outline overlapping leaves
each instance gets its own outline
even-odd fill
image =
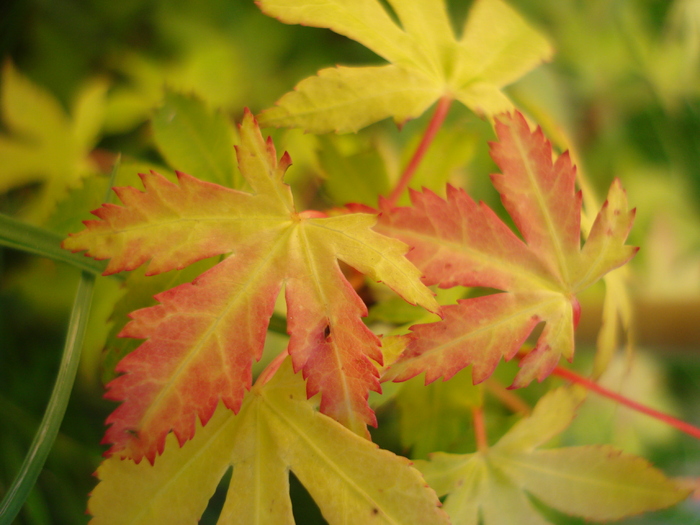
[[[168,438],[164,454],[154,465],[121,460],[114,456],[103,462],[97,473],[100,483],[93,492],[89,505],[94,524],[187,524],[197,522],[225,472],[233,465],[233,472],[224,506],[217,523],[258,523],[293,524],[292,505],[289,495],[289,469],[293,472],[316,501],[325,518],[331,523],[360,523],[445,524],[449,522],[434,493],[406,459],[395,455],[354,434],[326,416],[318,413],[306,399],[303,382],[293,371],[288,359],[268,383],[255,385],[236,416],[220,405],[206,427],[198,429],[192,441],[179,449],[173,435]]]
[[[342,274],[337,258],[376,280],[384,282],[409,301],[435,311],[438,307],[431,293],[419,280],[420,272],[403,257],[406,245],[370,230],[377,218],[367,214],[333,217],[296,213],[289,188],[281,181],[291,159],[285,154],[278,163],[272,141],[264,142],[253,116],[246,112],[237,149],[240,170],[254,192],[247,193],[204,182],[180,172],[178,186],[155,173],[142,176],[146,192],[127,187],[115,190],[125,206],[105,205],[94,213],[101,219],[86,222],[87,229],[66,239],[63,246],[74,251],[85,250],[96,259],[110,259],[106,274],[133,269],[149,261],[147,276],[165,272],[217,254],[233,254],[194,280],[155,296],[160,304],[134,312],[120,335],[147,340],[135,351],[124,358],[116,369],[123,374],[108,384],[108,397],[123,402],[110,417],[105,441],[113,444],[110,452],[139,461],[145,456],[151,461],[163,450],[166,435],[172,430],[181,444],[194,436],[196,417],[206,424],[220,401],[236,412],[251,385],[251,362],[260,358],[268,324],[279,291],[285,286],[290,337],[289,351],[296,370],[303,370],[309,396],[321,392],[321,410],[364,436],[367,424],[375,424],[374,415],[366,402],[369,390],[379,391],[378,372],[371,360],[382,363],[379,339],[360,322],[367,309]]]
[[[398,123],[417,117],[441,97],[455,98],[480,114],[492,115],[512,109],[512,104],[500,89],[551,56],[552,50],[546,40],[502,0],[476,0],[459,38],[455,37],[443,0],[388,0],[401,25],[396,23],[378,0],[353,1],[349,0],[257,0],[264,13],[287,23],[329,28],[359,42],[390,62],[390,65],[370,67],[340,67],[325,69],[298,84],[294,90],[281,98],[276,106],[260,115],[262,125],[299,127],[315,133],[355,131],[381,119],[392,117]]]
[[[532,132],[522,115],[518,113],[497,119],[496,130],[500,141],[492,144],[492,155],[503,172],[490,177],[523,238],[518,237],[483,203],[477,204],[462,190],[449,187],[446,201],[429,191],[412,193],[413,207],[383,210],[381,230],[416,247],[408,256],[425,273],[424,282],[445,287],[458,285],[492,288],[506,292],[464,300],[443,309],[444,322],[414,326],[412,334],[403,338],[407,349],[384,375],[384,380],[401,381],[426,371],[426,383],[443,376],[447,379],[466,366],[473,365],[474,382],[480,382],[489,376],[502,357],[511,360],[538,323],[546,323],[536,346],[520,363],[522,367],[512,386],[517,387],[547,376],[563,356],[571,360],[574,352],[574,329],[580,314],[576,294],[631,258],[638,250],[624,244],[633,221],[634,211],[628,210],[625,192],[618,181],[613,182],[606,202],[597,217],[585,244],[581,247],[580,215],[581,195],[575,191],[575,168],[565,152],[553,163],[551,146],[539,129]]]

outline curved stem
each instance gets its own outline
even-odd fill
[[[399,198],[407,188],[414,174],[445,119],[451,105],[453,98],[444,95],[439,101],[422,139],[417,148],[403,172],[395,188],[387,199],[387,203],[392,207],[395,206]]]
[[[10,524],[18,514],[35,483],[44,465],[60,427],[73,386],[79,363],[82,345],[91,303],[95,277],[83,271],[72,310],[63,353],[55,385],[44,416],[18,474],[0,504],[0,525]]]
[[[553,370],[552,374],[569,380],[583,386],[587,389],[597,393],[644,414],[648,415],[700,440],[700,429],[683,421],[677,419],[669,415],[651,408],[610,390],[587,378],[581,376],[563,367],[558,366]]]

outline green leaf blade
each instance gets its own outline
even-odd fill
[[[242,180],[235,166],[234,151],[233,146],[235,142],[232,127],[222,113],[212,111],[200,100],[171,91],[167,91],[163,103],[151,120],[156,145],[169,164],[198,178],[224,186],[240,189]]]

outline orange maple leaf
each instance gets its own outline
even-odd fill
[[[197,416],[205,425],[220,401],[236,412],[251,384],[251,362],[260,359],[268,325],[279,291],[285,286],[290,352],[295,371],[303,370],[309,396],[321,392],[321,410],[363,436],[367,433],[366,424],[377,424],[367,400],[369,390],[380,391],[377,369],[371,360],[382,363],[379,339],[360,321],[367,309],[340,271],[338,259],[376,280],[382,281],[407,300],[435,311],[439,308],[431,291],[419,282],[420,272],[403,257],[408,246],[372,231],[376,216],[365,214],[330,217],[296,212],[289,187],[281,181],[291,160],[286,153],[278,163],[272,141],[264,142],[254,117],[247,111],[241,126],[241,144],[236,148],[240,170],[254,191],[250,193],[233,190],[180,173],[178,186],[155,173],[142,176],[145,193],[130,187],[114,188],[125,206],[105,205],[93,213],[101,220],[86,221],[87,229],[64,240],[64,247],[73,251],[86,250],[94,259],[111,259],[105,274],[134,269],[150,260],[147,275],[165,272],[213,255],[233,254],[191,282],[156,295],[159,305],[136,311],[120,335],[147,340],[118,364],[117,371],[124,373],[109,383],[107,398],[123,402],[107,419],[110,426],[103,441],[114,444],[109,451],[139,461],[145,456],[152,462],[162,452],[166,435],[172,430],[181,444],[193,436]]]
[[[515,235],[484,202],[477,204],[463,190],[448,187],[446,201],[429,191],[411,193],[413,207],[389,209],[383,204],[380,230],[415,247],[407,257],[425,273],[424,283],[447,288],[456,285],[493,288],[504,292],[459,301],[457,305],[443,307],[444,322],[412,326],[412,333],[403,337],[406,348],[381,380],[403,381],[426,371],[426,384],[442,376],[447,379],[466,366],[473,365],[473,380],[478,383],[489,377],[502,357],[513,358],[534,328],[543,321],[545,326],[534,349],[522,359],[513,387],[525,386],[535,378],[543,380],[558,363],[561,355],[571,360],[574,352],[574,331],[580,312],[576,294],[633,257],[638,249],[624,244],[634,219],[634,210],[628,211],[626,195],[618,180],[613,182],[606,201],[596,219],[585,245],[581,247],[580,213],[581,193],[575,190],[576,170],[566,152],[553,162],[551,145],[539,128],[532,133],[523,116],[517,113],[496,118],[496,130],[499,141],[491,144],[491,154],[503,173],[490,176],[523,239]]]

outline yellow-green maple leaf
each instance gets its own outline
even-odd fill
[[[154,173],[142,176],[146,192],[129,187],[115,188],[124,206],[107,204],[93,213],[102,220],[86,221],[87,229],[68,238],[63,247],[75,251],[85,250],[96,259],[110,259],[105,274],[134,269],[150,260],[146,276],[163,273],[215,255],[233,254],[194,280],[156,295],[160,304],[134,312],[120,336],[147,340],[136,350],[125,357],[115,370],[125,373],[108,384],[108,398],[124,402],[111,414],[105,441],[114,444],[110,452],[138,460],[145,456],[152,462],[163,448],[166,435],[172,430],[182,444],[194,435],[196,417],[206,424],[220,400],[236,412],[252,379],[251,364],[261,357],[268,323],[279,291],[284,285],[290,338],[289,349],[296,370],[303,370],[310,396],[321,391],[321,410],[364,436],[367,424],[376,424],[374,414],[366,402],[369,390],[380,391],[375,362],[382,363],[380,340],[360,321],[367,309],[337,266],[339,259],[372,278],[388,285],[409,301],[435,311],[439,308],[430,290],[419,282],[420,272],[403,257],[408,246],[372,231],[377,216],[362,214],[328,217],[296,212],[289,186],[281,181],[291,161],[286,153],[279,162],[272,142],[263,139],[254,117],[247,111],[241,126],[240,144],[237,148],[240,171],[252,189],[252,193],[230,189],[179,173],[179,186]]]
[[[233,472],[219,524],[258,524],[289,525],[294,523],[289,492],[289,473],[290,469],[312,495],[328,523],[387,524],[447,524],[448,520],[435,495],[409,461],[357,436],[331,419],[317,412],[306,398],[303,380],[293,372],[288,358],[272,379],[264,385],[255,384],[237,416],[220,405],[206,427],[198,429],[195,437],[180,449],[173,435],[169,436],[164,454],[154,466],[113,457],[104,461],[96,473],[100,482],[91,495],[89,510],[94,525],[111,524],[190,524],[198,521],[225,472],[232,466]]]
[[[77,185],[78,181],[95,169],[88,155],[95,143],[102,123],[103,104],[107,86],[105,82],[98,80],[87,85],[77,96],[71,116],[67,115],[58,101],[47,91],[34,83],[17,71],[10,61],[4,64],[0,94],[0,102],[4,123],[10,135],[0,134],[0,194],[38,181],[42,183],[38,197],[23,210],[24,219],[34,222],[41,222],[48,216],[56,202],[62,198],[70,187]]]
[[[509,523],[540,525],[549,524],[531,503],[527,495],[533,495],[548,505],[565,513],[599,521],[612,520],[673,505],[687,496],[688,492],[666,477],[643,458],[627,454],[610,446],[584,446],[542,450],[536,449],[565,429],[574,417],[580,395],[574,390],[562,388],[549,393],[540,400],[531,416],[520,421],[493,447],[473,454],[459,455],[440,453],[432,454],[430,462],[416,462],[431,487],[441,496],[448,494],[445,505],[454,525],[498,525]]]
[[[265,13],[287,23],[329,28],[359,42],[390,62],[390,65],[370,67],[338,67],[321,70],[318,75],[301,81],[293,91],[283,96],[275,107],[262,113],[260,120],[262,125],[300,127],[315,133],[355,131],[381,119],[392,117],[398,123],[417,117],[441,97],[456,99],[478,113],[489,116],[512,109],[512,104],[501,89],[553,54],[549,43],[503,0],[477,0],[471,10],[460,38],[455,37],[443,0],[388,0],[399,20],[400,25],[393,20],[378,0],[258,0],[258,4]]]

